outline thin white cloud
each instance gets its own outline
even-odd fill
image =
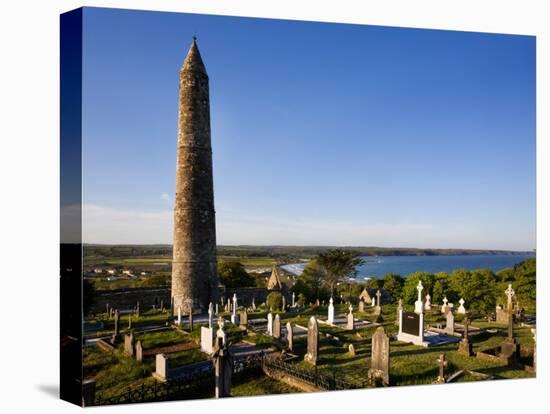
[[[511,240],[480,226],[448,223],[442,224],[396,222],[392,223],[356,223],[341,221],[300,218],[291,219],[253,215],[221,208],[217,212],[217,244],[233,245],[238,244],[271,245],[332,245],[443,248],[516,249],[521,250],[530,244],[529,235]],[[173,214],[171,210],[148,212],[126,209],[111,208],[88,204],[83,207],[83,240],[87,243],[132,244],[172,243]]]

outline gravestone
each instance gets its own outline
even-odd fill
[[[428,293],[426,296],[426,301],[424,305],[424,310],[431,310],[431,297]]]
[[[214,313],[213,310],[213,306],[212,302],[209,303],[208,312],[208,327],[211,328],[212,328],[213,322],[213,317]],[[216,303],[216,314],[217,312],[217,307],[218,305]]]
[[[318,361],[319,345],[319,332],[317,319],[313,315],[309,321],[308,325],[307,348],[307,352],[304,358],[305,361],[313,365],[317,365]]]
[[[396,338],[400,341],[406,342],[410,342],[416,345],[425,346],[424,339],[424,324],[423,313],[418,314],[414,312],[409,312],[402,310],[400,312],[400,319],[399,332]]]
[[[214,341],[215,337],[213,328],[209,327],[201,326],[201,351],[206,353],[210,356],[214,351]],[[220,337],[225,344],[225,337],[224,339],[225,332]]]
[[[295,301],[295,294],[293,291],[292,296],[292,307],[294,308],[296,306]]]
[[[444,315],[446,315],[449,310],[448,301],[448,300],[445,295],[445,297],[443,299],[443,304],[441,308],[441,313]]]
[[[288,349],[291,352],[293,352],[293,339],[294,339],[293,335],[293,331],[292,324],[289,322],[287,322],[286,327],[287,335],[286,337]]]
[[[109,315],[110,314],[110,310],[108,302],[106,305],[106,315]]]
[[[459,342],[459,346],[458,351],[460,353],[468,356],[472,356],[474,354],[471,342],[469,340],[469,322],[468,318],[464,318],[463,322],[464,328],[463,339]],[[453,312],[449,312],[450,315]]]
[[[117,308],[114,313],[114,332],[111,338],[111,344],[115,344],[118,341],[119,337],[119,330],[120,314]]]
[[[465,301],[464,300],[462,297],[459,301],[460,306],[459,307],[457,311],[458,314],[466,314],[466,310],[464,306]]]
[[[320,306],[320,302],[318,298],[315,303],[318,308]]]
[[[274,339],[279,340],[281,339],[281,323],[279,314],[276,314],[274,319],[273,326],[273,332],[272,337],[273,335]]]
[[[135,340],[133,332],[129,332],[131,333],[124,336],[124,355],[129,356],[133,357],[135,353]]]
[[[181,307],[178,307],[177,312],[177,325],[181,325],[181,318],[182,314],[181,311]]]
[[[237,313],[237,306],[238,308],[237,301],[237,296],[235,293],[233,296],[233,303],[232,310],[231,321],[233,324],[237,324],[239,323],[239,319]]]
[[[135,349],[135,356],[137,361],[142,362],[143,360],[143,349],[142,345],[141,340],[139,340],[136,342]]]
[[[256,311],[254,310],[256,310],[255,299],[253,296],[252,303],[252,310]]]
[[[347,315],[347,322],[346,329],[349,330],[354,330],[355,328],[355,323],[354,321],[353,308],[351,304],[349,307],[349,312]]]
[[[349,344],[348,349],[348,353],[349,351],[350,356],[356,356],[356,353],[355,348],[353,344]]]
[[[229,397],[231,389],[231,380],[233,368],[233,361],[228,347],[224,344],[220,338],[217,338],[216,342],[215,351],[213,357],[213,362],[215,377],[215,398]]]
[[[509,296],[508,313],[508,334],[506,339],[501,343],[500,352],[500,357],[506,359],[509,365],[515,363],[520,354],[519,353],[519,346],[516,341],[513,335],[513,320],[514,322],[513,314],[511,306],[511,298],[515,293],[510,284],[506,292]]]
[[[448,334],[453,335],[455,331],[454,316],[451,310],[447,312],[446,323],[445,332]]]
[[[218,321],[218,329],[216,333],[216,338],[220,338],[222,340],[222,344],[225,345],[226,343],[226,337],[227,337],[226,333],[224,329],[224,322],[223,318],[220,317]]]
[[[246,308],[245,308],[240,312],[239,319],[239,325],[241,329],[246,329],[248,325],[248,314]]]
[[[437,361],[439,365],[439,373],[438,377],[436,381],[438,383],[445,383],[446,381],[445,373],[445,369],[447,366],[447,361],[445,357],[445,354],[442,353]]]
[[[364,309],[365,304],[363,300],[360,300],[359,303],[358,311],[362,313],[365,312],[365,307]]]
[[[419,281],[417,286],[418,296],[417,300],[415,303],[415,308],[414,312],[418,314],[422,314],[423,312],[423,307],[422,296],[423,286],[421,281]]]
[[[390,384],[390,363],[389,359],[390,353],[390,341],[388,336],[387,336],[383,327],[378,327],[372,338],[371,366],[368,372],[368,377],[373,380],[381,377],[383,384],[388,385]]]
[[[380,315],[381,313],[381,309],[380,300],[381,294],[380,290],[377,290],[376,295],[376,302],[375,313],[376,315]]]
[[[334,321],[334,311],[333,298],[331,297],[329,301],[328,311],[328,315],[327,322],[331,325],[333,325]]]
[[[284,313],[286,310],[286,299],[284,295],[282,295],[282,304],[281,309]]]
[[[399,326],[400,322],[400,313],[403,309],[402,301],[401,297],[398,302],[398,305],[396,311],[396,318],[394,324],[398,326]]]
[[[268,335],[273,336],[273,315],[270,311],[267,316],[267,331]]]
[[[169,379],[169,358],[164,354],[156,354],[155,361],[155,372],[154,377],[159,380],[165,382]]]
[[[113,318],[113,314],[114,314],[113,308],[109,308],[109,319],[112,319]]]

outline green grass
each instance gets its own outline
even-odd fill
[[[297,393],[302,391],[281,382],[265,376],[246,375],[235,379],[231,391],[231,396],[235,397],[240,396],[252,396],[291,393]]]

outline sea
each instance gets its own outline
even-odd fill
[[[510,268],[528,258],[534,258],[535,254],[528,254],[492,255],[417,256],[365,256],[361,258],[366,262],[358,268],[357,280],[367,280],[373,278],[381,278],[387,273],[398,274],[405,277],[412,273],[420,271],[431,273],[442,272],[451,272],[457,269],[465,269],[469,270],[482,269],[490,269],[496,272],[506,268]],[[307,263],[299,263],[289,264],[281,266],[284,270],[296,275],[300,275],[303,271]]]

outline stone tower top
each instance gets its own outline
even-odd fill
[[[185,71],[189,71],[201,73],[208,76],[196,42],[196,38],[194,35],[192,41],[190,48],[183,64],[181,68],[181,72]]]

